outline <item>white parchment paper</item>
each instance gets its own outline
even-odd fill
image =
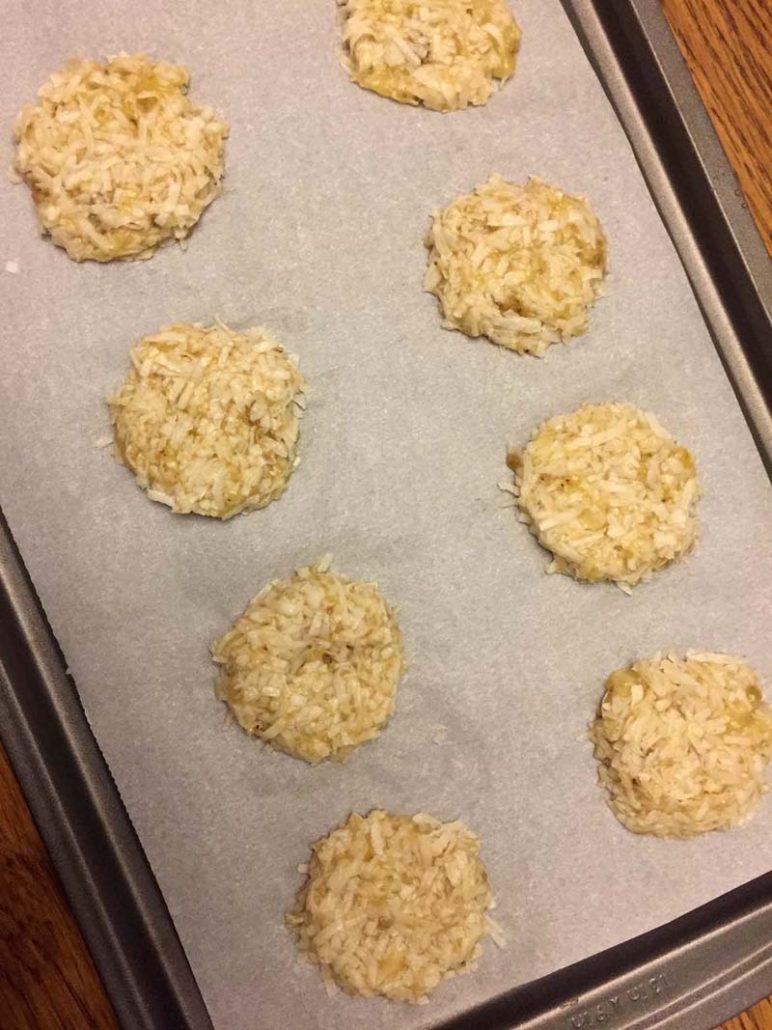
[[[691,292],[623,134],[557,0],[520,0],[515,9],[525,36],[517,76],[485,108],[446,116],[390,103],[351,85],[337,62],[333,0],[170,0],[165,4],[103,0],[5,0],[0,85],[3,166],[11,161],[10,128],[16,112],[67,56],[142,50],[189,66],[195,94],[229,121],[227,193],[208,211],[186,250],[168,248],[146,263],[78,266],[38,234],[27,190],[0,180],[0,285],[2,304],[0,500],[75,677],[90,721],[149,857],[218,1030],[241,1028],[425,1027],[499,991],[651,929],[772,866],[772,800],[745,829],[680,844],[637,837],[621,829],[605,806],[584,732],[609,671],[637,656],[692,647],[735,651],[768,671],[764,632],[772,598],[768,481]],[[463,819],[478,833],[510,944],[504,952],[489,946],[477,972],[443,984],[427,1008],[326,996],[316,970],[298,963],[283,924],[312,841],[349,815],[375,806]],[[302,430],[302,463],[280,503],[227,524],[173,514],[144,498],[127,471],[93,445],[108,426],[103,398],[125,375],[128,349],[140,336],[172,321],[208,321],[215,315],[238,327],[263,323],[297,354],[313,390]],[[382,737],[342,766],[310,767],[265,749],[228,722],[214,694],[208,647],[264,583],[330,550],[341,572],[375,580],[399,610],[410,666],[394,719]],[[705,491],[695,555],[633,593],[543,575],[547,557],[501,501],[506,443],[522,442],[542,419],[590,400],[626,400],[652,410],[696,454]],[[494,172],[518,181],[533,173],[591,198],[610,239],[612,272],[586,337],[537,361],[441,330],[435,300],[421,291],[428,213]]]

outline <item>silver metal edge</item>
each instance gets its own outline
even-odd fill
[[[434,1025],[436,1030],[598,1030],[641,1030],[657,1026],[669,1030],[708,1030],[764,995],[772,981],[772,872],[648,933],[500,995],[447,1022]]]
[[[745,204],[736,179],[664,15],[658,0],[562,0],[573,22],[628,137],[651,194],[678,253],[768,470],[772,468],[772,415],[760,383],[756,379],[701,250],[696,243],[683,203],[674,189],[640,109],[639,100],[629,86],[625,73],[609,41],[598,10],[607,7],[625,8],[625,16],[635,18],[649,45],[651,59],[655,61],[669,92],[673,109],[677,112],[737,248],[732,257],[747,274],[768,321],[772,307],[772,268],[756,226]],[[772,349],[772,328],[768,343]]]
[[[699,944],[710,946],[713,957],[724,954],[720,969],[706,979],[707,968],[694,969],[692,942],[561,1004],[558,1010],[544,1011],[531,1019],[507,1021],[509,1026],[579,1028],[603,1025],[618,1027],[710,1027],[766,992],[772,979],[772,904],[767,904],[699,939]],[[645,178],[682,261],[750,418],[768,453],[772,452],[772,419],[684,215],[613,52],[609,46],[591,0],[563,0],[576,19],[635,152]],[[127,877],[137,888],[137,898],[165,965],[179,946],[167,914],[154,911],[153,894],[158,889],[149,869],[136,868],[136,843],[128,819],[95,742],[37,605],[0,533],[0,575],[21,613],[60,719],[89,786],[89,801],[118,847]],[[114,927],[94,913],[93,882],[76,836],[60,810],[47,770],[10,689],[0,691],[3,735],[15,768],[117,1010],[127,1028],[153,1027],[132,989],[130,1000],[124,993],[132,972],[113,963],[121,951]],[[657,40],[656,57],[690,134],[700,138],[700,157],[735,238],[744,266],[769,311],[772,283],[763,246],[745,207],[738,199],[735,180],[656,0],[629,0],[649,38]],[[653,984],[672,976],[679,963],[699,979],[684,993],[653,992]],[[194,1000],[187,1026],[210,1027],[209,1019]],[[737,961],[727,964],[730,932],[745,945]],[[635,1004],[617,1015],[621,996]],[[184,997],[190,985],[182,982],[179,993]],[[147,863],[140,851],[140,867]]]
[[[714,128],[713,122],[700,97],[690,72],[663,12],[661,0],[630,0],[643,30],[650,42],[654,56],[674,98],[679,114],[698,151],[705,174],[710,182],[736,244],[741,259],[768,313],[772,310],[772,263],[744,197],[741,187]]]
[[[0,616],[4,623],[0,638],[18,630],[26,663],[23,677],[9,670],[10,649],[0,651],[0,733],[11,763],[121,1025],[130,1030],[212,1030],[212,1024],[158,886],[88,722],[48,624],[26,574],[7,525],[0,510]],[[49,701],[67,744],[56,754],[43,754],[33,723],[43,700]],[[72,760],[79,793],[76,805],[64,796],[61,765]],[[116,877],[107,879],[108,867]],[[74,786],[67,778],[67,792]]]

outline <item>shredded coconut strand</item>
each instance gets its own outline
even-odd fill
[[[294,468],[304,381],[295,361],[261,328],[238,333],[223,326],[175,325],[142,339],[131,351],[132,368],[120,392],[108,398],[117,458],[131,468],[150,498],[170,506],[177,514],[195,513],[224,519],[259,508],[280,497]]]
[[[439,299],[444,327],[459,330],[471,337],[485,336],[493,342],[516,352],[542,356],[550,344],[582,334],[587,328],[589,308],[601,292],[607,268],[607,245],[601,226],[585,198],[570,196],[532,176],[524,187],[494,176],[472,193],[458,198],[443,210],[435,211],[425,242],[429,255],[424,288]]]
[[[373,583],[353,582],[327,570],[328,562],[323,561],[315,566],[302,568],[287,580],[273,582],[256,596],[231,630],[212,647],[213,660],[222,667],[218,685],[218,697],[227,702],[241,726],[277,749],[313,764],[325,759],[342,760],[358,746],[377,737],[393,713],[398,684],[405,667],[401,635],[394,615]]]
[[[481,940],[489,934],[503,944],[502,933],[486,915],[493,902],[485,868],[479,857],[479,840],[460,821],[444,824],[423,813],[409,818],[374,809],[368,816],[352,815],[345,824],[314,844],[308,877],[286,922],[295,933],[301,953],[321,967],[323,976],[352,995],[379,996],[415,1003],[423,1002],[445,977],[472,969],[481,953]]]
[[[18,146],[14,167],[31,189],[42,229],[75,260],[106,261],[125,258],[147,258],[167,239],[183,240],[190,232],[207,206],[219,195],[223,168],[223,144],[229,130],[208,107],[196,105],[186,95],[189,78],[187,69],[166,63],[153,63],[141,55],[121,55],[102,62],[72,59],[40,88],[38,104],[25,106],[13,130]]]
[[[687,449],[676,444],[652,415],[625,404],[586,405],[569,415],[551,418],[536,431],[523,451],[511,451],[508,456],[521,515],[540,544],[555,555],[547,571],[567,574],[584,581],[612,580],[624,588],[635,586],[666,565],[688,553],[696,539],[696,502],[699,492],[694,460]]]
[[[343,20],[343,63],[353,81],[364,88],[403,103],[420,104],[437,111],[452,111],[486,103],[496,88],[513,74],[520,41],[520,31],[504,0],[338,0]]]
[[[757,677],[741,659],[721,654],[690,654],[683,658],[668,656],[638,662],[609,676],[597,718],[590,728],[601,784],[608,790],[609,806],[620,821],[633,832],[680,838],[735,826],[750,818],[765,790],[765,769],[772,755],[772,708],[765,704]]]

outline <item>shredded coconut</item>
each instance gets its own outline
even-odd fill
[[[419,104],[438,111],[452,111],[486,103],[496,88],[513,74],[521,33],[504,0],[338,0],[343,20],[343,62],[352,80],[362,87],[402,103]]]
[[[295,360],[261,328],[238,333],[224,326],[174,325],[142,339],[131,351],[132,368],[120,391],[108,399],[117,458],[131,468],[150,498],[168,505],[179,514],[195,513],[224,519],[262,507],[281,496],[295,465],[304,382]]]
[[[688,553],[696,539],[696,502],[699,492],[694,459],[686,448],[678,445],[650,414],[625,404],[584,405],[570,415],[551,418],[538,429],[522,452],[512,450],[508,456],[522,518],[541,545],[555,555],[547,570],[566,574],[585,581],[611,580],[629,588],[649,578],[653,572]]]
[[[425,813],[408,818],[376,809],[365,817],[353,814],[345,824],[313,844],[308,880],[298,895],[295,908],[287,917],[287,925],[295,932],[301,953],[320,966],[324,977],[352,995],[379,996],[415,1003],[423,1002],[445,977],[472,969],[481,953],[481,940],[489,933],[501,944],[504,937],[486,915],[493,902],[485,868],[479,857],[479,840],[459,821],[443,824]]]
[[[207,206],[219,195],[223,168],[223,144],[229,130],[208,107],[196,105],[186,95],[189,77],[185,68],[166,63],[153,63],[141,55],[121,55],[104,62],[72,59],[40,88],[38,104],[25,106],[13,130],[18,146],[14,167],[31,189],[42,229],[75,260],[106,261],[123,258],[148,258],[164,240],[186,238]]]
[[[377,737],[393,713],[398,684],[405,667],[401,634],[394,615],[372,583],[354,582],[326,570],[326,561],[315,566],[302,568],[287,580],[272,582],[253,600],[229,632],[212,647],[213,658],[222,668],[218,684],[218,697],[227,702],[241,726],[275,748],[314,764],[325,759],[343,760],[359,745]]]
[[[735,826],[750,818],[765,791],[765,769],[772,755],[772,709],[764,701],[756,674],[740,659],[721,654],[692,653],[683,658],[668,656],[638,662],[609,676],[598,716],[589,730],[598,763],[600,783],[608,790],[610,807],[619,820],[633,832],[680,838]]]
[[[542,356],[550,344],[582,334],[587,328],[589,308],[601,292],[607,268],[607,244],[600,224],[585,198],[570,196],[532,176],[525,186],[513,184],[495,174],[472,193],[455,199],[446,209],[434,212],[425,244],[430,253],[424,288],[438,298],[445,328],[457,329],[471,337],[485,336],[493,342],[516,352]]]
[[[434,744],[441,745],[446,743],[448,734],[448,726],[440,724],[435,727],[432,739]]]

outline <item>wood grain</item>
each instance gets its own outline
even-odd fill
[[[772,995],[750,1009],[724,1024],[722,1030],[772,1030]]]
[[[4,752],[0,747],[0,1029],[5,1030],[117,1030],[117,1025],[80,933],[63,896],[48,855],[35,827]]]
[[[721,142],[729,158],[768,252],[772,255],[772,182],[769,171],[772,167],[772,140],[770,132],[770,115],[772,111],[772,6],[768,0],[662,0],[662,6]],[[772,1030],[772,1000],[771,996],[725,1024],[722,1030]]]
[[[769,0],[662,0],[663,8],[722,144],[729,157],[768,251],[772,254],[772,135],[770,129],[772,110],[772,4]]]
[[[64,899],[55,874],[3,752],[0,747],[0,1030],[116,1030],[117,1025],[81,936]],[[772,253],[772,184],[766,170],[772,167],[769,121],[772,95],[768,41],[772,30],[772,11],[769,0],[662,0],[664,8],[765,241]],[[725,1030],[772,1030],[772,996],[725,1024]]]

